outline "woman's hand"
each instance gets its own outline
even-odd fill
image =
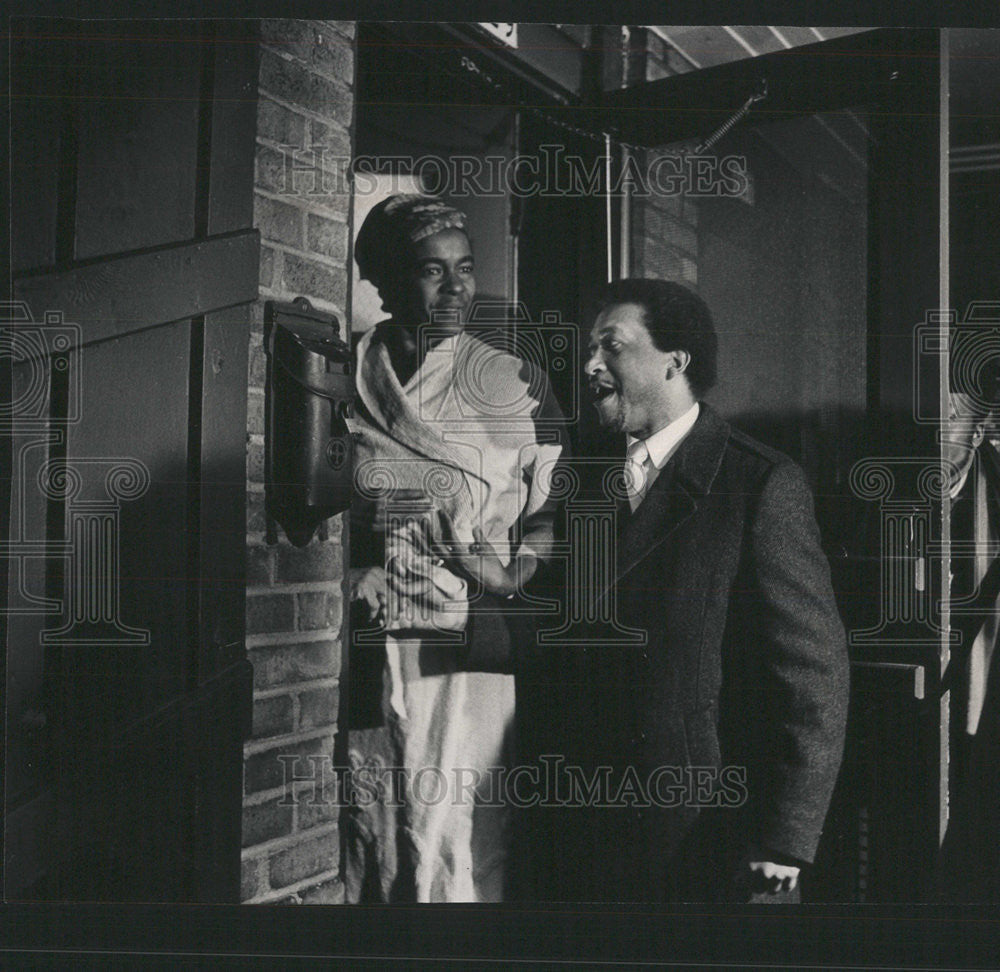
[[[383,567],[374,566],[365,568],[352,568],[349,572],[351,602],[362,601],[367,606],[369,620],[384,624],[385,620],[386,592],[386,575]]]

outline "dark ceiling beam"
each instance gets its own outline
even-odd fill
[[[745,102],[763,77],[768,80],[768,99],[754,106],[751,114],[756,120],[780,119],[855,106],[898,105],[902,94],[907,105],[937,110],[939,34],[932,30],[880,30],[848,36],[716,66],[607,93],[600,97],[594,107],[567,109],[578,123],[592,130],[607,131],[620,140],[641,145],[654,146],[710,135]]]

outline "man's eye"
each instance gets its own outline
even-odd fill
[[[459,272],[467,275],[471,275],[474,271],[474,268],[472,264],[463,266],[459,270]]]
[[[431,277],[436,276],[440,274],[440,268],[433,266],[424,266],[421,271],[421,276],[426,277]]]

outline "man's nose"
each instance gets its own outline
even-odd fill
[[[457,272],[451,272],[446,275],[444,283],[444,289],[450,293],[459,293],[465,289],[465,282]]]
[[[600,371],[604,370],[604,364],[599,349],[591,353],[584,364],[584,372],[587,377],[592,377]]]

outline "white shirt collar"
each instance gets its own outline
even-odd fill
[[[655,468],[660,469],[664,466],[685,436],[690,432],[698,417],[700,409],[699,403],[695,402],[693,406],[685,413],[644,440],[651,461]],[[631,435],[627,435],[627,448],[638,440]]]

